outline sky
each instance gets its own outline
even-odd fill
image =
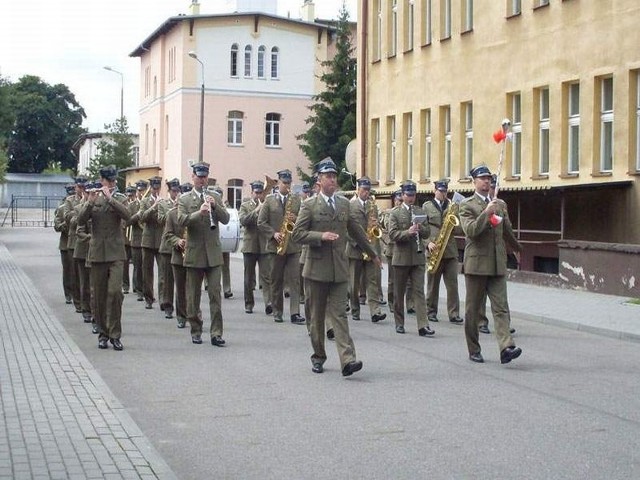
[[[124,98],[124,112],[131,133],[139,133],[139,107],[140,77],[139,58],[130,58],[129,54],[169,17],[188,12],[191,0],[33,0],[20,2],[15,0],[0,2],[0,75],[15,82],[25,75],[35,75],[52,85],[60,83],[67,85],[85,111],[87,117],[82,125],[91,132],[103,132],[105,124],[114,122],[120,115],[121,75],[103,69],[108,66],[122,73]],[[316,18],[336,19],[343,0],[315,0]],[[229,11],[231,0],[199,0],[201,14],[223,13]],[[278,14],[298,18],[303,0],[278,0]],[[357,0],[345,0],[352,21],[356,20]]]

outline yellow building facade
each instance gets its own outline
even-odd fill
[[[470,167],[484,162],[499,178],[500,197],[509,203],[510,213],[522,241],[529,244],[528,270],[556,271],[559,241],[568,240],[631,244],[640,243],[640,92],[640,3],[636,0],[599,1],[577,0],[499,0],[479,2],[471,0],[359,0],[358,103],[358,172],[378,180],[377,195],[393,192],[407,177],[417,182],[424,196],[432,192],[435,179],[448,178],[451,190],[468,195],[473,189],[469,174]],[[506,143],[500,166],[501,146],[491,136],[499,128],[504,117],[511,120],[512,141]]]

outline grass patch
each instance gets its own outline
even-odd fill
[[[640,298],[632,298],[634,299],[629,299],[626,303],[630,304],[639,305],[640,305]]]

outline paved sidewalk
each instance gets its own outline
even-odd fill
[[[6,247],[0,244],[0,380],[0,479],[175,479],[174,475],[105,384],[47,306],[29,278],[18,268]]]

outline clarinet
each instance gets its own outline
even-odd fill
[[[422,253],[423,251],[422,243],[420,239],[420,235],[419,230],[416,234],[416,246],[417,244],[416,252],[418,253]],[[417,223],[415,220],[414,210],[414,206],[411,206],[411,208],[412,222],[417,225]]]

